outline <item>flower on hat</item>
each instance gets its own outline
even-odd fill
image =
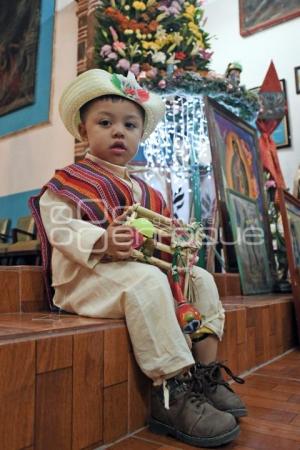
[[[149,99],[149,92],[142,88],[137,82],[132,72],[128,72],[127,77],[119,74],[113,74],[111,78],[113,85],[123,93],[127,97],[139,103],[143,103]]]

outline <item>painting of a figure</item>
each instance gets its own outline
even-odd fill
[[[292,290],[295,309],[298,328],[298,334],[300,337],[300,200],[282,189],[278,189],[278,195],[281,215],[284,233],[284,237],[287,254],[289,272],[291,280]]]
[[[38,43],[40,22],[40,0],[9,0],[2,3],[0,10],[0,116],[1,116],[20,108],[33,103],[35,99],[35,86]]]
[[[264,233],[263,224],[259,217],[257,202],[235,192],[229,189],[227,189],[231,226],[232,224],[234,243],[236,251],[241,279],[242,290],[244,295],[268,292],[271,280],[266,247],[264,237]]]
[[[211,146],[214,169],[215,174],[222,201],[225,201],[225,192],[226,188],[232,189],[245,196],[258,201],[259,210],[261,217],[265,214],[263,195],[262,174],[259,160],[256,130],[225,109],[209,98],[206,102],[209,132],[211,140]]]
[[[227,193],[228,189],[256,203],[258,219],[262,224],[264,235],[264,244],[268,255],[270,272],[274,263],[271,248],[271,237],[269,225],[267,218],[267,211],[263,183],[262,167],[259,156],[257,134],[255,129],[212,99],[208,98],[205,102],[212,157],[213,167],[222,231],[222,245],[226,261],[226,271],[235,272],[238,268],[238,261],[236,250],[233,244],[233,231],[229,213],[229,202]],[[272,281],[267,276],[268,283],[265,288],[270,292]]]
[[[240,32],[242,36],[247,36],[272,26],[294,18],[300,15],[300,0],[239,0],[240,28]]]

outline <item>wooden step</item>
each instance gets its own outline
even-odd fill
[[[48,310],[48,306],[45,298],[43,277],[42,274],[42,268],[39,266],[26,266],[0,266],[0,284],[1,288],[0,299],[0,313],[27,312]]]
[[[36,266],[21,265],[19,266],[0,266],[0,284],[3,288],[1,294],[0,309],[0,313],[17,312],[30,312],[47,310],[48,306],[45,300],[44,285],[42,273],[42,267]],[[221,297],[241,295],[240,279],[239,274],[223,274],[215,273],[214,277]]]
[[[91,319],[66,314],[16,313],[0,314],[0,434],[1,450],[8,450],[26,448],[49,450],[79,449],[94,448],[105,443],[114,441],[144,426],[149,409],[149,396],[150,382],[140,371],[135,362],[124,321],[116,320]]]
[[[144,426],[149,412],[150,381],[144,376],[136,365],[124,320],[93,319],[66,314],[55,314],[43,311],[47,306],[43,300],[43,287],[40,268],[20,266],[0,271],[1,285],[5,287],[1,293],[1,311],[13,310],[0,315],[0,434],[1,450],[23,449],[91,449],[111,443]],[[250,370],[295,346],[297,341],[292,298],[286,295],[267,295],[261,296],[227,296],[222,298],[226,311],[225,333],[219,349],[219,359],[224,361],[237,375]],[[35,308],[39,310],[34,312],[24,312]],[[16,434],[16,419],[18,430]]]
[[[224,337],[220,345],[218,358],[221,360],[225,360],[233,371],[240,374],[245,372],[282,354],[286,351],[296,346],[298,342],[293,300],[291,295],[283,294],[270,294],[266,295],[246,296],[235,296],[222,298],[222,302],[226,312],[226,316]]]

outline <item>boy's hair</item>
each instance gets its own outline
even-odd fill
[[[112,102],[125,101],[129,101],[135,104],[139,110],[142,116],[143,120],[144,123],[145,119],[145,110],[137,103],[129,99],[116,95],[102,95],[104,96],[97,97],[89,101],[82,106],[79,111],[80,117],[81,122],[84,123],[86,119],[87,114],[91,106],[95,101],[102,100],[111,100]]]

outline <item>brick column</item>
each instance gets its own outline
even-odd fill
[[[91,68],[95,67],[94,60],[94,47],[95,25],[96,22],[95,17],[95,11],[100,3],[100,0],[77,0],[78,6],[77,10],[78,22],[78,39],[77,62],[77,73],[79,74]],[[75,160],[81,159],[86,149],[86,145],[87,144],[75,141]]]

